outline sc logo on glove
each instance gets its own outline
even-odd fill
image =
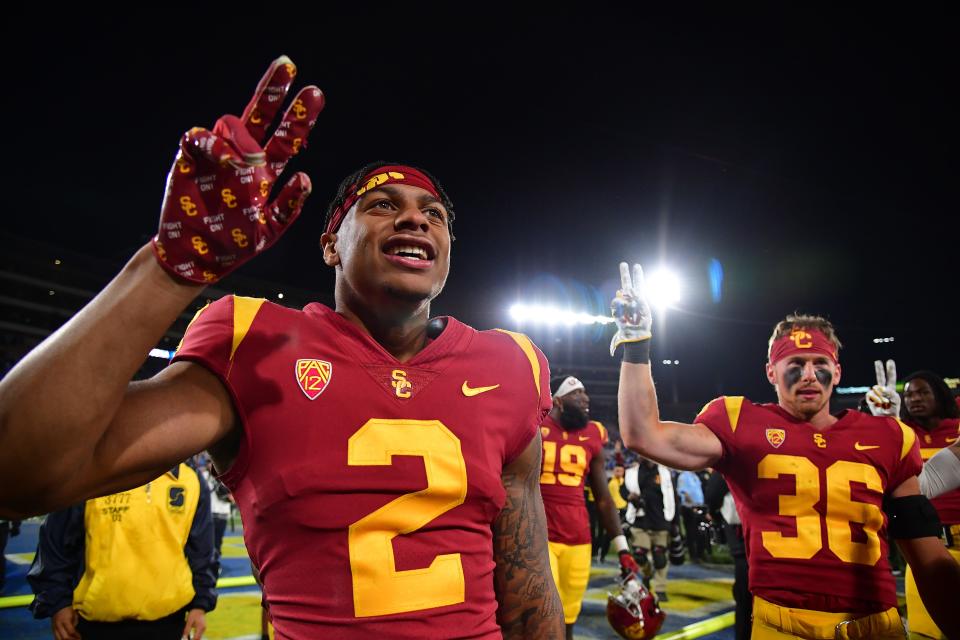
[[[221,190],[222,201],[226,204],[228,208],[236,208],[237,204],[237,197],[233,194],[231,189],[226,188]]]
[[[231,230],[232,239],[238,247],[242,248],[247,247],[249,243],[247,237],[240,228],[235,228]]]

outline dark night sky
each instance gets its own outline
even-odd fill
[[[15,234],[122,261],[154,232],[164,180],[181,132],[193,125],[210,126],[222,112],[240,112],[269,60],[285,52],[299,65],[298,87],[310,81],[322,87],[329,101],[306,150],[293,165],[311,175],[315,191],[300,221],[271,252],[243,269],[250,275],[328,293],[334,280],[316,248],[326,204],[343,175],[372,159],[395,159],[426,167],[439,177],[458,209],[452,275],[433,311],[453,314],[481,328],[510,325],[504,310],[521,296],[593,298],[599,313],[615,288],[619,260],[671,265],[686,279],[686,299],[655,334],[662,354],[682,359],[691,394],[705,400],[718,391],[766,392],[761,367],[771,324],[795,308],[833,318],[845,342],[846,383],[870,384],[873,357],[896,357],[902,373],[921,367],[959,374],[957,325],[946,317],[956,290],[956,101],[947,90],[958,77],[954,23],[936,12],[870,15],[797,5],[736,13],[728,8],[666,16],[599,5],[541,13],[502,6],[468,13],[453,4],[412,14],[370,7],[300,18],[289,12],[216,22],[192,14],[68,19],[69,27],[44,24],[35,16],[11,15],[3,29],[8,70],[7,226]],[[723,301],[711,302],[706,273],[709,258],[719,258],[725,269]],[[530,330],[534,338],[563,357],[563,336]],[[603,364],[606,336],[584,348]],[[893,345],[873,346],[871,337],[896,335]]]

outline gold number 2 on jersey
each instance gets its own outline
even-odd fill
[[[439,420],[370,419],[348,440],[348,465],[392,465],[392,455],[419,456],[423,458],[427,481],[427,488],[397,498],[351,525],[348,534],[355,616],[364,617],[395,614],[461,603],[465,601],[465,583],[460,553],[437,555],[428,568],[397,571],[392,541],[396,536],[411,533],[464,502],[467,490],[467,473],[459,439]]]
[[[557,443],[545,441],[543,445],[543,457],[542,472],[540,480],[541,484],[556,484],[558,480],[561,485],[568,486],[579,486],[586,467],[586,451],[582,446],[571,444],[565,444],[560,449],[560,473],[555,473],[555,468],[557,456]]]
[[[779,515],[795,517],[797,536],[785,535],[778,531],[762,531],[762,544],[773,557],[810,559],[822,548],[822,527],[826,526],[828,547],[832,553],[845,562],[873,566],[882,555],[878,532],[883,524],[883,513],[877,505],[853,500],[851,495],[853,482],[865,485],[868,490],[883,493],[882,481],[875,467],[850,461],[837,461],[826,469],[826,522],[815,508],[821,497],[819,470],[809,458],[793,455],[767,454],[758,465],[758,476],[762,479],[775,479],[783,475],[793,475],[795,479],[795,495],[779,495]],[[851,524],[861,525],[865,540],[860,542],[854,540]]]

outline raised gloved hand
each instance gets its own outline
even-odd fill
[[[875,368],[877,384],[872,387],[866,394],[867,405],[874,416],[885,416],[898,418],[900,415],[901,399],[896,389],[896,366],[894,360],[888,359],[885,371],[883,361],[875,360]]]
[[[179,279],[198,284],[212,284],[276,242],[300,212],[312,188],[308,176],[301,172],[294,174],[272,201],[267,202],[273,186],[290,158],[306,146],[306,139],[324,105],[324,96],[316,86],[308,86],[299,92],[268,141],[266,131],[282,105],[296,74],[296,68],[289,58],[281,56],[273,62],[259,83],[252,99],[241,116],[225,115],[218,120],[212,131],[195,127],[182,136],[179,151],[168,177],[158,233],[151,242],[160,266]]]
[[[617,326],[617,331],[611,340],[610,351],[612,357],[620,344],[639,343],[651,339],[652,316],[649,305],[645,297],[645,287],[642,267],[638,264],[634,264],[632,279],[629,265],[625,262],[620,263],[621,286],[611,304],[611,312]]]

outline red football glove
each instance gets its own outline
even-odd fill
[[[619,558],[621,569],[621,574],[624,576],[631,574],[638,575],[640,574],[640,568],[630,551],[624,550],[619,552]]]
[[[217,281],[277,241],[292,221],[298,216],[311,189],[309,177],[301,172],[294,174],[272,202],[267,202],[271,189],[290,158],[306,146],[306,139],[324,105],[324,96],[316,86],[308,86],[301,90],[268,141],[265,130],[277,115],[296,74],[296,69],[289,57],[281,56],[271,64],[242,116],[225,115],[217,121],[212,131],[196,127],[183,135],[175,162],[169,174],[162,208],[159,231],[152,241],[154,252],[161,266],[176,277],[194,283],[209,284]]]

